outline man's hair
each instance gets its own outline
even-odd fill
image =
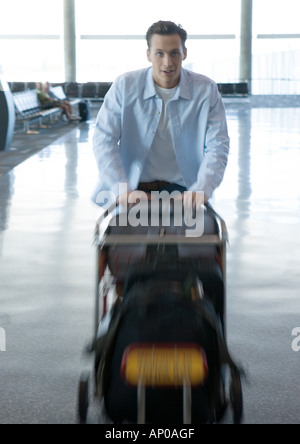
[[[163,35],[169,35],[178,34],[181,38],[184,50],[185,48],[185,43],[187,39],[187,32],[183,29],[181,25],[177,25],[173,22],[169,21],[159,21],[155,23],[148,29],[146,36],[148,47],[150,50],[151,43],[151,39],[154,34]]]

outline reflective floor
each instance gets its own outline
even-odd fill
[[[92,239],[94,227],[99,211],[89,200],[97,178],[97,171],[91,148],[93,122],[80,125],[0,178],[0,351],[0,371],[0,423],[76,423],[77,384],[82,369],[91,369],[91,362],[84,359],[82,351],[92,334],[93,318],[95,260]],[[300,125],[300,108],[251,107],[248,101],[226,104],[231,143],[230,159],[223,184],[216,193],[213,204],[227,222],[230,238],[228,249],[228,290],[227,305],[228,343],[233,356],[243,365],[248,379],[244,384],[245,423],[298,423],[300,402],[299,378],[300,374],[300,354],[292,350],[292,331],[300,325]]]

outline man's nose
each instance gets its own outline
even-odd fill
[[[167,67],[172,65],[172,58],[171,56],[166,54],[164,57],[164,65],[167,66]]]

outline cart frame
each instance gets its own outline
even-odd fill
[[[102,222],[109,220],[113,217],[113,213],[117,206],[115,203],[107,209],[100,217],[97,222],[94,237],[94,243],[96,247],[96,264],[95,287],[94,336],[94,344],[97,339],[97,334],[99,326],[99,322],[103,319],[107,312],[107,302],[108,294],[110,289],[109,285],[105,285],[100,289],[100,284],[104,279],[107,268],[106,253],[106,248],[110,246],[132,246],[141,244],[162,246],[165,245],[185,245],[214,246],[219,248],[221,259],[221,270],[224,287],[224,334],[226,335],[226,277],[226,250],[228,239],[228,233],[226,223],[218,213],[213,208],[209,203],[205,203],[205,208],[214,218],[217,223],[218,229],[218,233],[214,235],[203,235],[199,237],[187,237],[183,235],[172,235],[166,234],[162,231],[159,235],[135,235],[130,237],[118,234],[109,234],[102,227]]]

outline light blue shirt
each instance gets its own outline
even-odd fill
[[[106,96],[97,118],[93,142],[95,155],[99,170],[99,181],[94,197],[95,202],[102,205],[102,199],[97,198],[99,193],[109,191],[118,196],[120,183],[126,184],[129,191],[137,188],[150,149],[152,145],[159,126],[163,103],[156,90],[152,73],[152,67],[122,75],[113,84]],[[215,82],[204,76],[182,69],[179,87],[168,105],[167,112],[171,123],[175,152],[180,172],[188,189],[192,191],[203,191],[209,199],[222,181],[227,163],[229,150],[229,140],[225,112],[222,100]],[[169,165],[165,165],[166,171]]]

